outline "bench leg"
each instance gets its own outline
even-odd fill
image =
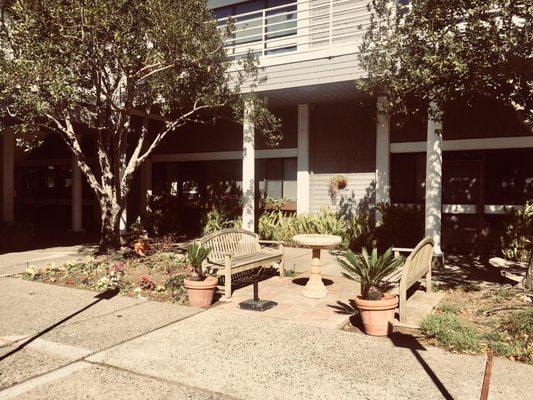
[[[426,275],[426,291],[427,293],[431,293],[433,291],[432,288],[432,273],[430,268]]]
[[[279,249],[282,253],[279,269],[279,273],[281,278],[285,277],[285,259],[284,246],[285,245],[281,244],[279,245]]]
[[[230,298],[232,294],[231,288],[232,284],[231,267],[231,257],[226,255],[225,260],[225,271],[224,294],[226,298]]]
[[[401,323],[405,323],[407,318],[406,313],[405,307],[406,299],[406,291],[400,290],[399,297],[399,319]]]

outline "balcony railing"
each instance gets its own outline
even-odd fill
[[[300,0],[292,3],[250,12],[219,19],[218,22],[221,29],[232,19],[235,27],[231,37],[225,39],[225,46],[228,54],[234,58],[244,57],[250,49],[257,56],[279,56],[297,53],[313,52],[318,50],[342,46],[352,47],[355,51],[370,22],[370,14],[367,8],[368,0]]]

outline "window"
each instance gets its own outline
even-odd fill
[[[218,19],[241,15],[235,19],[235,29],[234,36],[235,40],[228,42],[228,46],[237,46],[245,44],[250,44],[268,40],[279,39],[284,37],[296,35],[297,31],[297,13],[296,0],[255,0],[219,8],[213,10],[214,17]],[[260,49],[259,53],[271,54],[293,50],[296,48],[294,44],[288,45],[282,41],[276,40],[270,44],[271,49]],[[263,9],[278,7],[273,10],[267,11],[263,21]],[[244,52],[245,48],[239,48],[234,51],[240,53]],[[226,21],[222,21],[218,24],[224,25]]]

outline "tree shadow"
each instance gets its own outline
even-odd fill
[[[57,327],[63,324],[77,315],[81,313],[94,306],[103,300],[108,300],[114,297],[119,293],[119,289],[109,289],[105,291],[94,296],[96,300],[79,310],[73,313],[36,334],[20,344],[14,349],[0,357],[0,362],[25,348],[28,345],[40,337],[51,331]]]

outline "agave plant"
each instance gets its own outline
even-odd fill
[[[382,298],[383,294],[389,286],[383,279],[389,274],[404,263],[403,257],[394,258],[392,248],[387,249],[384,254],[380,256],[375,247],[370,254],[366,248],[362,248],[362,251],[360,255],[354,253],[350,250],[344,253],[345,260],[341,258],[337,258],[344,271],[342,272],[351,277],[360,281],[362,298],[365,300],[378,300]]]
[[[203,265],[202,265],[204,261],[212,250],[210,247],[205,247],[197,243],[189,243],[186,247],[187,254],[186,259],[187,263],[191,270],[191,280],[200,281],[205,279],[205,275],[203,269]]]

